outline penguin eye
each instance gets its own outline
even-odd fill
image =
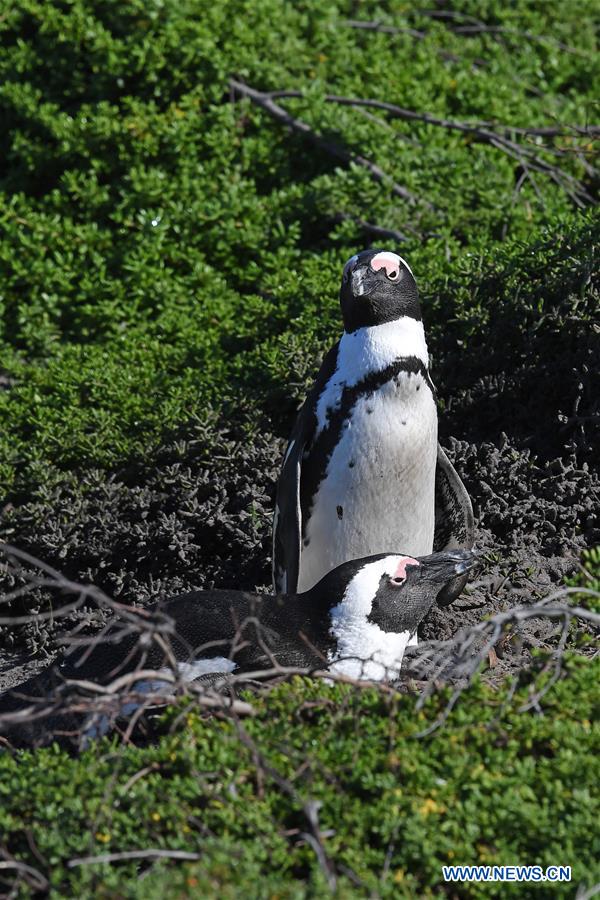
[[[393,281],[397,281],[399,277],[399,272],[400,271],[397,270],[387,273],[387,276],[389,280]]]
[[[406,579],[407,578],[403,577],[396,576],[390,578],[390,585],[396,587],[403,585]]]

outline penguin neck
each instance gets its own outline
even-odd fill
[[[331,621],[330,631],[336,642],[335,648],[329,655],[330,671],[358,678],[381,680],[389,676],[398,677],[405,648],[412,636],[408,628],[398,632],[385,631],[369,619],[374,599],[377,594],[382,577],[393,573],[401,557],[386,555],[362,567],[348,583],[340,602],[331,609],[330,617]]]
[[[354,614],[360,612],[366,615],[370,611],[372,601],[377,592],[382,574],[387,571],[392,574],[401,556],[387,554],[378,554],[362,559],[351,560],[336,567],[309,589],[298,594],[296,599],[305,608],[317,607],[321,612],[327,599],[331,606],[337,609],[343,608],[345,613]],[[332,598],[341,598],[335,603]]]
[[[337,369],[350,377],[344,380],[348,386],[360,380],[366,372],[374,372],[385,368],[399,358],[415,358],[422,362],[426,369],[429,365],[429,356],[422,322],[408,316],[404,316],[398,319],[378,325],[363,327],[351,333],[344,332],[339,344],[338,361]]]
[[[382,576],[387,573],[391,577],[401,556],[383,555],[361,566],[348,583],[340,602],[335,608],[334,612],[342,621],[351,620],[356,617],[365,617],[370,613],[373,601],[378,591]]]

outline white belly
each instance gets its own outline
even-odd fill
[[[335,567],[348,560],[380,553],[398,553],[415,556],[432,553],[434,532],[435,473],[437,451],[437,411],[432,394],[421,375],[401,373],[397,379],[386,384],[373,394],[357,401],[329,461],[325,477],[319,488],[310,512],[301,552],[298,591],[306,591]]]

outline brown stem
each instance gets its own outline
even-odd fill
[[[230,79],[230,85],[236,93],[249,99],[255,104],[265,110],[271,117],[301,134],[317,146],[346,163],[355,164],[367,170],[375,179],[388,185],[392,193],[413,204],[422,203],[432,209],[432,204],[419,198],[406,188],[398,184],[377,165],[365,157],[352,153],[339,143],[326,139],[312,130],[304,121],[295,118],[283,108],[274,102],[273,95],[260,92],[249,86],[234,79]]]

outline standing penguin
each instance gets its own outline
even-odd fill
[[[306,591],[339,564],[399,546],[415,557],[438,550],[473,546],[474,526],[472,507],[465,487],[437,441],[436,393],[429,374],[429,362],[416,283],[409,265],[395,253],[369,249],[351,258],[344,267],[340,295],[345,333],[325,357],[315,383],[299,413],[288,445],[278,485],[274,525],[273,574],[275,590],[291,593]],[[437,599],[443,605],[452,602],[464,586],[465,578],[456,578]]]

